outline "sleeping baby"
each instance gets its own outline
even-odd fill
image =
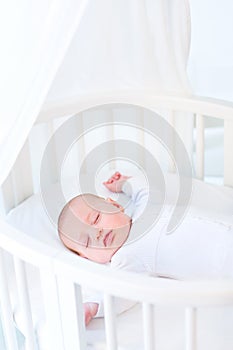
[[[109,263],[112,268],[120,269],[162,277],[181,279],[224,278],[233,276],[233,258],[231,253],[233,249],[233,230],[216,223],[191,216],[187,216],[171,235],[167,235],[166,229],[169,222],[169,217],[161,217],[151,229],[134,240],[130,240],[135,222],[138,220],[143,222],[143,212],[148,199],[148,189],[142,185],[138,179],[116,172],[108,181],[104,182],[105,187],[112,192],[118,193],[123,192],[129,199],[131,204],[125,209],[117,202],[109,198],[105,199],[89,193],[76,196],[67,203],[60,214],[58,221],[58,231],[61,240],[66,247],[80,256],[95,262],[105,264]],[[101,295],[96,295],[84,303],[85,321],[86,326],[93,317],[103,317],[103,305]]]

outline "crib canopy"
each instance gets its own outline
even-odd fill
[[[150,91],[154,93],[183,94],[189,93],[189,86],[186,71],[190,40],[190,21],[188,0],[143,0],[102,0],[98,1],[78,0],[64,0],[32,2],[28,0],[18,2],[14,0],[10,2],[2,2],[0,13],[1,58],[0,75],[1,100],[0,123],[0,184],[5,180],[39,113],[45,106],[60,103],[68,104],[70,99],[79,99],[96,92],[122,90],[137,90]]]

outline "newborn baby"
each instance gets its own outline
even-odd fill
[[[233,231],[213,222],[208,222],[199,218],[186,217],[173,233],[167,236],[166,229],[169,222],[169,217],[161,217],[151,229],[134,240],[130,241],[134,227],[138,229],[137,222],[141,220],[143,224],[142,229],[146,226],[146,222],[143,223],[143,211],[148,199],[148,189],[142,186],[139,180],[116,172],[104,185],[112,192],[124,192],[129,198],[134,209],[130,212],[126,210],[118,203],[109,198],[105,199],[92,194],[83,194],[74,198],[67,203],[60,214],[58,222],[58,231],[63,244],[69,249],[84,258],[103,264],[109,263],[112,268],[122,269],[139,273],[143,273],[155,276],[181,279],[224,278],[233,276]],[[102,296],[98,294],[93,296],[84,303],[85,319],[86,326],[93,317],[100,317],[104,315],[103,309]],[[117,312],[123,311],[120,305]]]

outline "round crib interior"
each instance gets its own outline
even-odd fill
[[[108,266],[104,266],[87,261],[66,249],[59,240],[56,231],[56,218],[63,204],[56,195],[57,188],[63,192],[62,200],[68,201],[76,192],[91,191],[106,197],[108,193],[101,182],[116,170],[135,175],[139,173],[143,180],[148,180],[153,169],[159,169],[165,178],[167,203],[175,207],[181,185],[182,171],[191,176],[193,188],[189,188],[191,197],[185,198],[185,206],[190,205],[191,199],[200,205],[198,215],[210,204],[212,212],[211,218],[232,225],[231,199],[233,195],[233,160],[231,154],[233,143],[233,106],[222,101],[193,97],[136,95],[122,92],[114,95],[90,96],[86,99],[69,101],[54,105],[44,106],[6,181],[1,186],[1,286],[1,314],[7,349],[19,349],[14,325],[18,327],[25,338],[25,349],[57,349],[61,350],[84,349],[174,349],[199,350],[208,348],[215,349],[232,349],[233,341],[230,326],[233,320],[233,280],[181,281],[110,270]],[[105,317],[93,320],[88,327],[84,328],[82,300],[90,288],[103,293],[104,298]],[[127,312],[115,316],[114,307],[116,298],[124,302],[131,299],[132,305]],[[211,154],[211,150],[221,144],[219,153]],[[56,206],[55,213],[49,212],[51,207]],[[205,183],[206,179],[216,184]],[[227,200],[220,206],[223,197]],[[214,166],[215,172],[210,172]]]

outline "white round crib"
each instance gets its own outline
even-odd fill
[[[112,123],[104,135],[98,130],[100,141],[116,139],[118,131],[114,129],[114,114],[119,107],[127,121],[127,113],[138,113],[136,117],[143,121],[142,107],[165,115],[169,123],[177,128],[187,147],[190,155],[193,151],[192,128],[188,134],[186,121],[195,121],[196,135],[195,174],[196,197],[201,192],[218,200],[211,213],[211,218],[232,224],[233,176],[233,159],[231,154],[233,145],[233,105],[225,102],[196,97],[166,96],[121,91],[113,93],[104,93],[100,96],[89,96],[85,99],[69,101],[44,107],[37,120],[7,179],[1,186],[2,217],[0,223],[0,244],[1,248],[0,281],[1,285],[0,294],[2,320],[7,350],[18,350],[15,328],[15,324],[25,336],[25,350],[49,350],[120,349],[171,350],[233,349],[233,338],[230,326],[233,320],[233,280],[209,280],[181,281],[142,275],[120,271],[113,271],[107,266],[96,264],[81,258],[66,249],[59,240],[55,230],[51,230],[51,237],[42,229],[50,224],[46,221],[38,229],[38,222],[42,218],[39,194],[35,194],[40,188],[39,178],[42,155],[49,138],[62,122],[77,113],[81,115],[82,124],[85,131],[85,115],[96,112],[91,107],[103,106],[106,120]],[[205,116],[222,119],[224,123],[224,184],[221,186],[204,184],[205,166],[204,158],[205,134]],[[83,295],[89,288],[104,294],[104,319],[94,319],[85,330],[82,305]],[[48,163],[47,183],[54,187],[59,178],[59,145],[54,144],[54,153]],[[88,147],[89,140],[84,136],[74,153],[77,160],[77,170],[92,146]],[[114,301],[116,297],[133,301],[134,305],[127,311],[119,315],[114,314]],[[132,137],[142,145],[146,145],[146,138],[141,129]],[[174,166],[167,161],[168,172],[173,170]],[[110,171],[118,165],[110,163]],[[203,202],[198,215],[205,209]]]

